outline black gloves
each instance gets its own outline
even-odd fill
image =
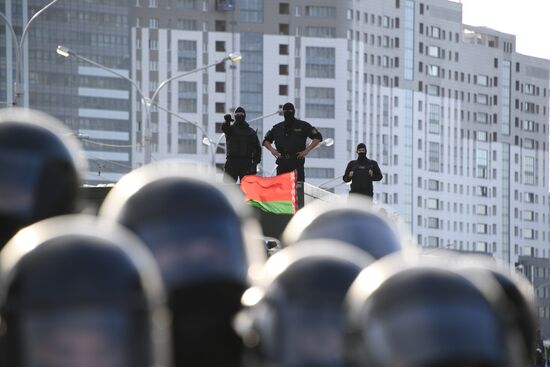
[[[230,122],[234,121],[230,114],[226,114],[224,116],[224,120],[228,123],[232,123]]]

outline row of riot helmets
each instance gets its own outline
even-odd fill
[[[311,203],[294,216],[283,235],[283,249],[267,259],[259,226],[234,185],[224,185],[191,163],[165,162],[143,167],[124,176],[109,193],[96,216],[78,214],[77,191],[86,168],[77,141],[57,120],[34,111],[12,109],[0,113],[0,279],[0,366],[19,367],[264,367],[522,367],[530,365],[536,327],[532,289],[525,281],[490,262],[450,253],[432,253],[428,259],[419,255],[409,237],[386,211],[361,198],[338,204]]]

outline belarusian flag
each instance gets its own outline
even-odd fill
[[[241,189],[245,195],[245,199],[253,206],[257,207],[266,212],[278,214],[293,214],[297,211],[296,190],[296,171],[286,173],[271,177],[263,177],[252,175],[245,176],[241,182]]]

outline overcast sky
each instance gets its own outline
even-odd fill
[[[507,33],[516,34],[516,50],[521,53],[527,55],[550,59],[550,0],[456,0],[463,3],[463,22],[470,25],[485,26]]]

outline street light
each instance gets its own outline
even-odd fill
[[[145,95],[137,83],[132,79],[121,74],[114,70],[87,58],[84,57],[64,46],[58,45],[56,53],[67,58],[72,56],[79,60],[102,69],[128,81],[135,87],[141,98],[141,101],[146,113],[146,119],[145,134],[143,134],[144,158],[144,163],[147,164],[151,162],[152,155],[151,148],[151,112],[150,108],[153,103],[158,107],[160,106],[154,101],[162,88],[174,80],[182,78],[186,76],[206,69],[217,65],[226,61],[236,62],[241,60],[243,56],[238,52],[234,52],[227,55],[227,56],[220,60],[183,73],[177,74],[161,82],[150,98]]]
[[[24,53],[23,52],[23,47],[31,24],[45,11],[59,0],[53,0],[46,5],[31,17],[24,27],[23,32],[20,39],[18,39],[14,29],[8,18],[2,13],[0,13],[0,18],[8,28],[14,41],[15,45],[16,68],[15,73],[15,80],[13,90],[13,106],[18,105],[18,100],[20,95],[24,95],[24,90],[21,86],[22,80],[21,74],[23,69],[22,65]]]

